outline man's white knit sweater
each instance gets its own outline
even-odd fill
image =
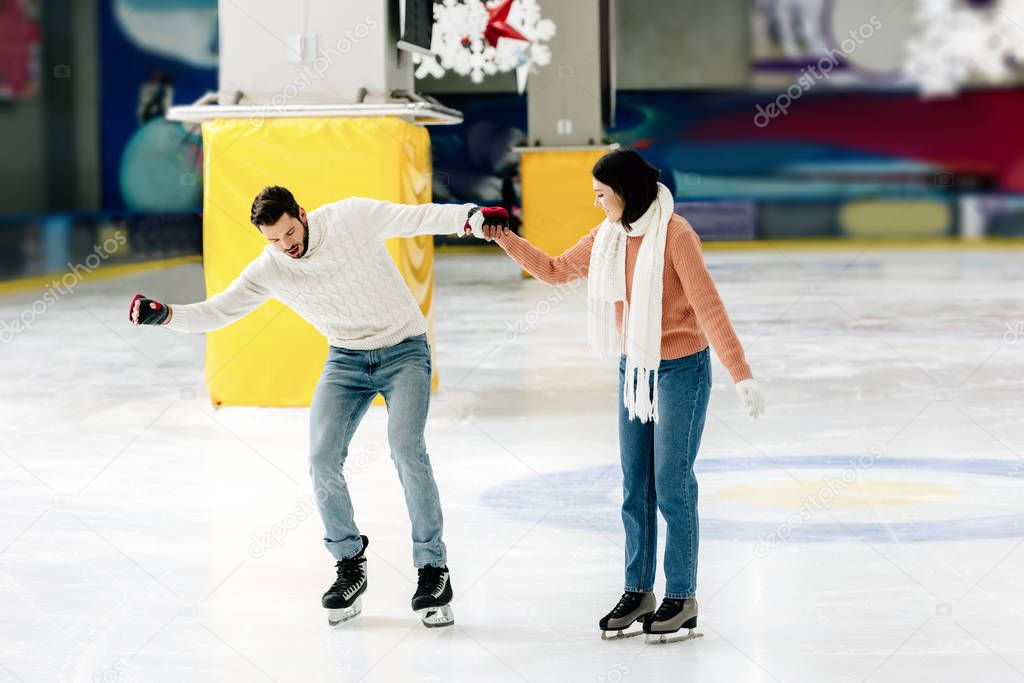
[[[402,205],[363,198],[349,198],[308,212],[308,248],[301,258],[292,258],[268,244],[260,256],[247,265],[240,275],[224,290],[205,301],[188,305],[171,304],[172,314],[168,329],[202,334],[238,320],[272,296],[287,305],[326,336],[331,346],[360,350],[390,347],[409,337],[424,333],[427,328],[425,319],[385,245],[386,238],[461,232],[473,205]]]

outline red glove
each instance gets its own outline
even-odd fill
[[[495,227],[508,227],[509,223],[509,213],[502,207],[474,207],[469,211],[468,219],[464,226],[464,234],[471,233],[480,239],[484,238],[483,228],[485,225]]]
[[[144,295],[137,293],[132,300],[129,311],[129,321],[136,325],[159,325],[163,324],[169,315],[170,310],[168,306],[157,301],[144,297]],[[138,313],[136,314],[136,302],[138,302]]]

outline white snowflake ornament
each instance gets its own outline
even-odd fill
[[[1020,27],[1024,17],[1024,0],[917,0],[916,20],[917,34],[907,42],[906,72],[918,82],[923,94],[930,96],[946,96],[954,94],[971,81],[994,84],[1007,83],[1024,60],[1024,34]]]
[[[437,57],[425,57],[415,53],[412,58],[417,65],[415,75],[419,80],[431,76],[439,78],[449,71],[468,77],[475,83],[481,83],[487,75],[516,71],[521,93],[525,85],[525,76],[537,65],[548,65],[551,60],[551,52],[546,43],[555,35],[556,27],[553,21],[543,18],[537,0],[444,0],[434,5],[434,27],[431,50]]]

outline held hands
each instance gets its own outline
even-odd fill
[[[760,388],[756,381],[752,378],[748,378],[736,383],[736,390],[750,417],[756,419],[765,412],[765,400]]]
[[[485,240],[490,241],[494,241],[510,233],[510,228],[506,226],[492,226],[484,225],[483,230]]]
[[[134,325],[160,325],[165,324],[171,314],[170,307],[157,301],[146,298],[141,294],[136,294],[132,300],[129,313],[129,320]]]
[[[502,207],[475,207],[470,210],[469,217],[464,226],[464,234],[472,233],[475,237],[491,241],[503,235],[508,230],[509,220],[509,213]]]

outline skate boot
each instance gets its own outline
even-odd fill
[[[647,643],[660,644],[683,641],[704,636],[695,631],[697,622],[698,604],[695,598],[683,599],[677,599],[665,598],[655,613],[644,619],[643,630]],[[679,633],[682,628],[687,630],[686,635],[672,635]]]
[[[428,565],[418,569],[418,585],[411,602],[412,608],[416,613],[420,614],[423,624],[429,628],[449,626],[454,624],[454,617],[450,605],[453,595],[447,567],[436,567]]]
[[[655,611],[656,601],[654,594],[649,592],[630,592],[626,591],[612,611],[601,619],[599,623],[602,640],[609,640],[632,637],[640,635],[642,631],[638,630],[634,632],[624,633],[625,629],[637,622],[643,620]],[[617,633],[611,636],[607,635],[613,631]]]
[[[357,556],[336,562],[337,577],[335,581],[322,597],[322,606],[328,610],[328,623],[332,627],[356,617],[361,611],[361,597],[367,586],[367,577],[365,551],[368,545],[368,540],[367,536],[361,536],[362,548]]]

